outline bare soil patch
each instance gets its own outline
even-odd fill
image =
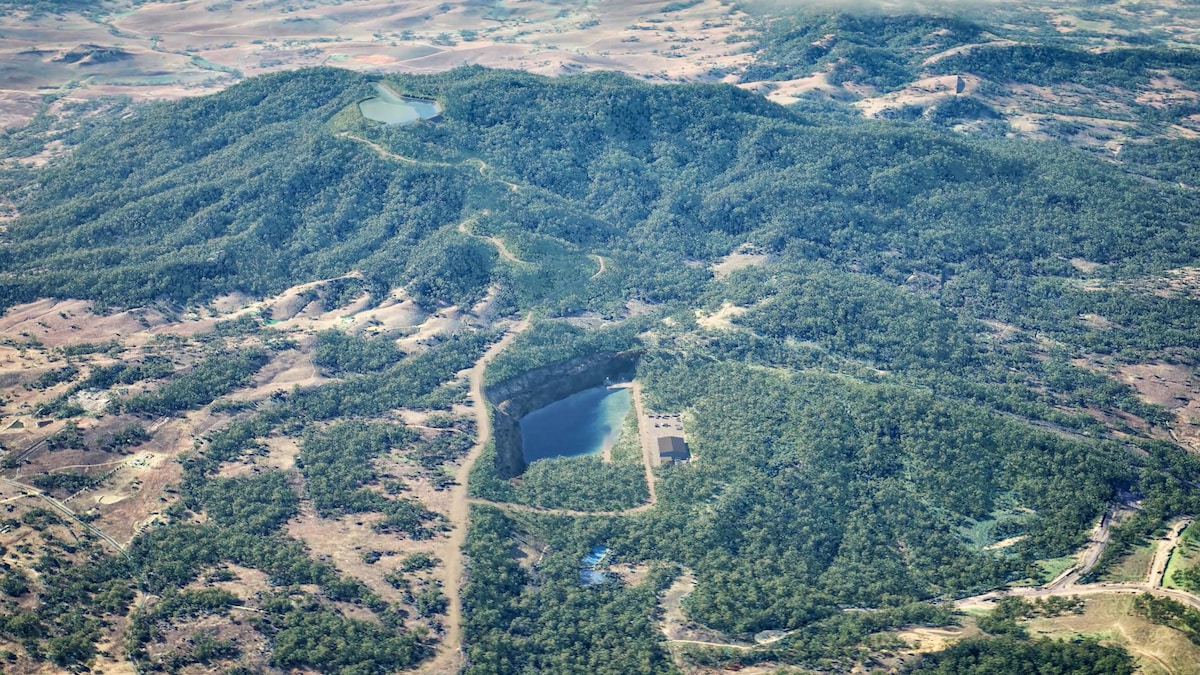
[[[770,262],[771,256],[766,253],[758,252],[745,248],[726,256],[710,268],[715,278],[720,279],[725,277],[737,270],[747,267],[764,265]]]
[[[102,487],[97,489],[90,498],[99,517],[93,524],[123,544],[127,544],[139,533],[157,521],[160,516],[177,498],[165,490],[170,486],[177,484],[182,477],[182,469],[179,464],[167,460],[178,455],[178,448],[157,446],[164,452],[140,452]],[[87,512],[83,502],[73,507],[82,512]],[[192,447],[189,440],[187,447]]]
[[[727,302],[722,304],[721,308],[717,311],[710,314],[706,314],[700,310],[696,310],[697,323],[703,327],[714,330],[730,330],[734,328],[732,320],[736,317],[746,313],[749,308],[734,305]]]
[[[606,571],[620,579],[627,586],[635,586],[643,582],[648,576],[650,569],[649,565],[641,564],[623,563],[609,566]]]
[[[168,324],[168,318],[157,309],[140,309],[102,315],[95,314],[90,302],[79,300],[58,300],[45,299],[12,307],[0,317],[0,335],[33,337],[48,347],[60,347],[88,343],[97,343],[115,339],[125,342],[144,342],[149,338],[146,334],[148,329]]]
[[[1153,428],[1152,433],[1171,440],[1195,452],[1200,453],[1200,375],[1192,366],[1159,362],[1136,364],[1115,363],[1103,358],[1080,358],[1071,360],[1074,365],[1105,374],[1133,388],[1144,402],[1164,407],[1173,413],[1174,419],[1164,429]],[[1102,411],[1089,408],[1089,412],[1105,423],[1124,424],[1136,429],[1145,429],[1149,426],[1144,420],[1119,411]]]
[[[427,540],[417,541],[389,535],[381,535],[371,530],[371,524],[379,518],[378,514],[359,514],[332,519],[319,518],[311,509],[305,509],[300,515],[289,522],[285,528],[286,533],[305,542],[315,555],[330,560],[340,572],[360,580],[386,601],[404,604],[403,594],[384,579],[385,575],[395,570],[405,556],[415,553],[425,553],[438,558],[447,536],[442,534]],[[422,574],[432,578],[441,578],[443,568],[440,564]],[[380,555],[375,563],[367,562],[373,557],[372,552]]]
[[[1114,324],[1108,319],[1101,315],[1091,313],[1079,314],[1079,318],[1087,327],[1097,330],[1108,330],[1112,328]]]
[[[685,570],[660,596],[659,605],[663,612],[662,616],[661,629],[667,639],[673,642],[718,645],[728,645],[736,648],[751,649],[755,646],[751,643],[744,643],[730,638],[724,634],[688,620],[682,609],[682,600],[695,589],[697,581],[689,570]]]
[[[1146,673],[1196,673],[1196,664],[1200,663],[1200,646],[1195,645],[1177,630],[1153,624],[1131,613],[1133,595],[1101,595],[1086,597],[1086,611],[1080,615],[1066,615],[1058,617],[1032,619],[1026,625],[1032,635],[1043,635],[1063,639],[1069,639],[1080,636],[1097,638],[1106,643],[1119,644],[1129,650]]]
[[[1200,377],[1191,369],[1186,366],[1162,363],[1149,363],[1130,365],[1117,365],[1116,369],[1120,380],[1133,387],[1146,402],[1173,409],[1186,406],[1192,399],[1200,395]]]
[[[1127,282],[1121,285],[1135,291],[1148,293],[1161,297],[1170,297],[1181,296],[1194,299],[1200,298],[1200,267],[1183,267],[1166,271],[1163,275],[1134,282]]]
[[[147,646],[147,652],[152,662],[174,654],[190,654],[197,634],[206,634],[216,639],[232,642],[238,646],[242,654],[236,661],[216,660],[207,664],[192,664],[175,671],[185,675],[198,675],[220,671],[236,664],[248,667],[254,671],[261,671],[266,665],[266,655],[270,652],[268,640],[245,620],[244,610],[232,609],[228,615],[207,615],[191,619],[176,619],[167,626],[162,635]]]
[[[415,332],[403,338],[397,340],[397,345],[409,352],[425,350],[441,336],[451,334],[466,325],[467,317],[456,305],[439,310],[426,318],[416,328]]]
[[[1090,275],[1105,267],[1102,263],[1098,263],[1086,260],[1086,259],[1076,257],[1069,260],[1072,266],[1081,272]]]
[[[670,639],[683,634],[683,626],[687,621],[682,608],[682,600],[696,587],[696,579],[690,571],[685,570],[660,597],[660,607],[663,611],[662,628],[664,634]]]
[[[299,452],[299,444],[296,438],[285,436],[272,436],[262,440],[266,452],[252,454],[238,462],[228,462],[222,465],[218,474],[223,477],[237,477],[250,476],[260,473],[265,470],[290,470],[295,468],[296,457]]]
[[[995,332],[998,339],[1002,341],[1019,333],[1020,329],[1014,325],[994,320],[984,320],[981,321]]]
[[[983,547],[983,550],[988,551],[998,550],[1010,547],[1022,541],[1026,538],[1026,535],[1020,535],[1008,538]]]
[[[895,636],[904,641],[908,646],[900,652],[901,656],[911,656],[943,650],[959,640],[981,634],[973,621],[967,621],[963,627],[932,628],[922,627],[913,627],[897,632]]]
[[[255,375],[250,386],[228,395],[228,400],[253,401],[268,399],[272,394],[289,392],[296,387],[307,388],[323,384],[331,379],[321,375],[312,360],[313,356],[311,346],[307,349],[287,350],[273,353],[269,362]],[[314,341],[308,338],[310,345]]]
[[[876,117],[886,110],[895,110],[908,106],[928,107],[942,100],[960,95],[973,95],[979,86],[979,78],[969,75],[945,75],[916,80],[900,90],[864,99],[855,103],[865,116]]]
[[[270,592],[273,588],[270,583],[268,575],[262,571],[233,564],[228,562],[225,566],[234,576],[233,580],[213,582],[211,586],[225,590],[234,594],[245,602],[254,598],[263,593]]]

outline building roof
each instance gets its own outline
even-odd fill
[[[657,439],[658,449],[660,458],[667,458],[677,460],[685,460],[690,458],[690,452],[685,441],[682,437],[674,436],[662,436]]]

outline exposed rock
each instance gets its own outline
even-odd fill
[[[486,389],[484,394],[493,406],[493,430],[495,442],[497,474],[504,479],[519,475],[525,470],[519,422],[526,414],[580,391],[603,384],[606,379],[621,379],[631,377],[643,351],[636,350],[624,352],[603,352],[541,367]]]

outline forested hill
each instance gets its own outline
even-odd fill
[[[366,286],[377,302],[399,286],[427,310],[492,297],[483,319],[528,316],[507,334],[463,328],[420,341],[275,326],[248,312],[197,337],[180,369],[164,360],[173,339],[155,339],[126,364],[72,360],[82,354],[120,354],[122,340],[62,348],[11,386],[47,393],[33,415],[67,419],[46,450],[100,443],[76,394],[108,390],[114,403],[98,416],[122,416],[146,436],[140,417],[189,413],[178,487],[163,488],[163,521],[135,536],[125,557],[38,576],[37,616],[8,600],[0,632],[65,666],[90,660],[102,634],[82,613],[98,606],[112,627],[133,616],[119,644],[170,669],[157,630],[206,598],[218,609],[259,602],[251,627],[267,641],[224,646],[224,660],[269,649],[272,667],[378,673],[418,664],[439,639],[449,655],[459,648],[433,618],[448,608],[431,572],[461,604],[466,673],[675,673],[664,642],[666,590],[676,587],[673,617],[740,651],[692,648],[686,658],[703,667],[768,662],[836,672],[900,646],[893,634],[906,626],[955,622],[946,603],[1015,583],[1045,584],[1107,512],[1122,511],[1095,574],[1182,515],[1200,513],[1200,460],[1172,442],[1191,422],[1108,376],[1126,364],[1200,363],[1200,308],[1188,267],[1200,261],[1200,199],[1173,179],[1197,172],[1189,147],[1160,167],[1149,150],[1120,164],[1063,147],[1014,139],[973,140],[923,122],[865,121],[838,111],[791,110],[729,85],[654,86],[610,73],[553,78],[467,67],[436,76],[388,76],[391,89],[440,101],[441,119],[389,128],[362,118],[357,103],[376,94],[373,78],[335,69],[307,69],[248,80],[214,96],[125,108],[121,116],[81,115],[58,138],[69,151],[44,168],[0,173],[19,215],[0,236],[0,308],[47,296],[90,299],[105,307],[156,305],[166,313],[234,291],[260,297],[309,281],[362,272],[299,296],[335,313]],[[478,445],[487,418],[461,422],[465,369],[480,386],[583,355],[638,349],[637,409],[676,414],[695,461],[643,470],[635,422],[609,462],[591,456],[533,463],[517,481],[497,475],[493,445]],[[393,604],[326,559],[311,559],[289,526],[302,517],[321,527],[365,513],[374,534],[444,542],[439,555],[389,561],[363,543],[361,574],[395,593]],[[1080,661],[1096,667],[1062,672],[1129,672],[1128,657],[1095,645],[1027,640],[1014,615],[975,622],[1000,640],[967,641],[926,665],[948,673],[976,658]],[[393,477],[403,459],[455,498],[488,500],[470,511],[465,583],[451,563],[461,550],[425,493]],[[196,596],[192,585],[227,564],[261,571],[277,594]],[[628,575],[582,586],[579,560],[600,546]],[[5,154],[29,157],[46,141],[36,124],[0,138]],[[307,372],[290,393],[252,373]],[[268,440],[288,438],[295,463],[266,458]],[[349,602],[374,612],[379,624],[344,615]],[[97,579],[87,594],[66,593],[78,574]],[[134,584],[160,598],[131,611]],[[122,603],[100,603],[108,587],[131,591]],[[193,418],[217,420],[191,445]],[[61,490],[83,476],[41,478]],[[434,628],[413,630],[407,606]],[[763,630],[780,637],[766,645],[750,642]]]
[[[1119,277],[1186,264],[1200,257],[1200,204],[1184,188],[1127,174],[1122,168],[1067,149],[1013,140],[974,141],[925,126],[795,113],[728,85],[653,86],[607,73],[554,79],[469,67],[436,76],[393,78],[396,90],[437,97],[446,107],[442,121],[388,129],[361,119],[354,103],[372,94],[368,77],[334,69],[308,69],[252,79],[213,96],[147,106],[122,121],[85,120],[63,140],[75,146],[68,158],[30,177],[35,184],[4,236],[0,304],[9,305],[41,296],[82,297],[113,305],[138,305],[154,300],[193,301],[236,290],[260,296],[302,281],[362,270],[376,287],[407,286],[427,304],[469,301],[501,274],[492,248],[456,227],[472,216],[474,231],[525,236],[528,245],[613,255],[617,279],[587,289],[545,278],[523,280],[525,288],[558,289],[560,310],[611,305],[628,297],[662,301],[694,294],[709,274],[683,261],[712,259],[748,242],[792,260],[820,259],[899,283],[917,271],[948,281],[948,300],[1006,319],[1020,312],[1038,279],[1079,277],[1070,257],[1107,265],[1105,275]],[[372,140],[407,160],[385,157],[363,141]],[[548,301],[536,292],[516,302]]]

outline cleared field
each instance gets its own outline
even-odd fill
[[[1200,565],[1200,526],[1193,524],[1184,532],[1178,545],[1174,550],[1169,561],[1163,580],[1163,586],[1170,588],[1176,588],[1187,589],[1183,585],[1176,583],[1173,579],[1173,575],[1178,571]]]
[[[1101,577],[1101,581],[1112,582],[1129,582],[1145,580],[1149,572],[1151,563],[1158,548],[1158,543],[1154,541],[1135,547]]]
[[[1142,618],[1131,614],[1133,595],[1101,595],[1087,598],[1084,614],[1034,619],[1025,624],[1031,635],[1041,635],[1063,639],[1090,637],[1125,647],[1135,658],[1145,673],[1185,675],[1200,673],[1200,647],[1193,643],[1182,633],[1173,629],[1153,624]]]
[[[1038,564],[1043,570],[1042,576],[1038,583],[1046,583],[1058,577],[1076,563],[1076,556],[1064,556],[1062,557],[1039,561]]]

